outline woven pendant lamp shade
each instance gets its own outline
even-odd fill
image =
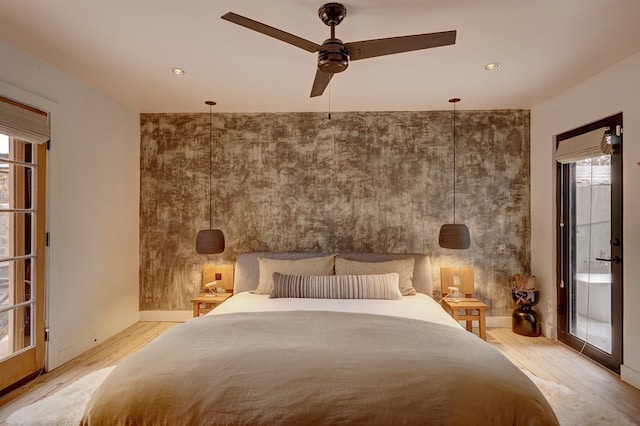
[[[439,237],[439,246],[443,248],[454,249],[468,249],[470,246],[470,235],[468,227],[464,224],[443,224],[440,230]]]
[[[196,252],[200,254],[218,254],[224,252],[225,246],[225,240],[223,232],[217,229],[210,229],[206,230],[202,230],[198,232],[196,242]]]

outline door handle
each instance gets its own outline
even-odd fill
[[[594,260],[606,262],[611,262],[617,264],[621,262],[621,258],[619,256],[615,256],[612,258],[608,258],[610,259],[604,258],[597,258]]]

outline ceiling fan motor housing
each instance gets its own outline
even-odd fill
[[[336,38],[328,39],[323,42],[322,49],[318,54],[318,68],[322,71],[328,73],[338,73],[346,70],[349,64],[349,53],[341,40]]]

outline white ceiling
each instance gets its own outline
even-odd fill
[[[336,36],[346,42],[457,29],[456,45],[351,62],[348,70],[335,76],[323,97],[308,98],[316,67],[316,55],[220,19],[229,10],[320,44],[331,31],[316,16],[322,0],[1,0],[0,5],[0,37],[14,45],[31,52],[138,112],[206,112],[205,99],[219,102],[213,112],[238,112],[420,110],[449,109],[448,98],[461,97],[460,109],[530,108],[633,54],[640,51],[640,0],[353,0],[343,2],[348,10],[345,20],[336,28]],[[496,61],[502,64],[496,71],[484,71],[484,64]],[[173,67],[185,68],[186,75],[178,77],[169,71]]]

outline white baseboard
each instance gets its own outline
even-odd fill
[[[498,316],[486,316],[486,328],[511,328],[512,324],[511,323],[511,316],[506,317]],[[473,323],[473,327],[476,328],[478,327],[478,321],[474,319]],[[464,320],[458,321],[463,327],[466,326],[466,321]]]
[[[512,324],[512,316],[486,316],[486,327],[491,328],[511,328]]]
[[[512,316],[500,316],[492,317],[486,316],[486,328],[512,328]],[[551,328],[546,326],[547,325],[543,323],[541,330],[542,335],[546,337],[551,339],[555,339],[555,336],[552,336]],[[474,323],[475,326],[478,323]]]
[[[57,332],[57,328],[54,324],[50,329],[51,335],[50,340],[48,343],[46,355],[46,371],[50,371],[60,366],[85,352],[137,322],[139,319],[138,312],[132,310],[126,315],[121,315],[115,320],[102,323],[104,326],[90,332],[73,342],[61,347],[60,338]]]
[[[140,321],[153,321],[176,322],[184,322],[192,318],[193,318],[193,311],[140,311]]]
[[[640,372],[630,368],[625,365],[621,365],[621,374],[620,376],[623,381],[640,390]]]

